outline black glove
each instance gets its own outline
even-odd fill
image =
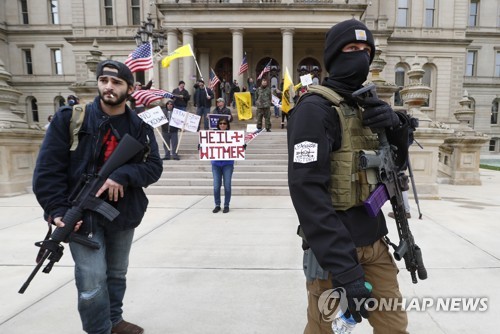
[[[360,278],[343,286],[345,290],[348,303],[348,310],[344,312],[344,313],[347,318],[352,315],[355,321],[359,323],[363,319],[360,317],[368,318],[369,314],[365,307],[365,302],[361,303],[362,300],[365,299],[370,298],[371,294],[369,290],[366,288],[364,279]]]
[[[399,118],[390,106],[384,101],[377,98],[369,97],[365,97],[360,103],[360,104],[364,110],[363,113],[363,126],[374,128],[380,128],[395,127],[399,125]]]

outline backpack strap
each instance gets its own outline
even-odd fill
[[[70,137],[70,142],[71,146],[70,151],[74,151],[77,147],[79,142],[78,135],[82,125],[85,117],[86,105],[77,104],[73,106],[69,129]]]
[[[339,106],[342,101],[345,100],[341,96],[331,89],[328,88],[324,86],[318,85],[312,85],[308,87],[307,93],[317,94],[322,96],[331,102],[336,106]],[[308,95],[304,93],[301,97],[305,95]],[[300,102],[300,97],[299,100]]]

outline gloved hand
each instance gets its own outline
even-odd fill
[[[377,98],[371,97],[367,97],[360,102],[361,107],[364,109],[363,114],[363,126],[374,128],[378,128],[395,127],[399,125],[399,118],[390,106],[384,101]]]
[[[362,299],[370,298],[371,294],[369,290],[366,288],[364,279],[360,278],[343,286],[345,290],[348,303],[348,311],[344,312],[346,317],[352,315],[355,321],[359,323],[363,319],[360,317],[368,318],[369,314],[365,307],[365,302],[361,303]]]

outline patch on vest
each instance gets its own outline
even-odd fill
[[[294,145],[294,163],[300,163],[304,164],[318,161],[318,144],[313,142],[308,141],[304,141]]]

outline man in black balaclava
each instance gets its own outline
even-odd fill
[[[406,333],[407,315],[401,307],[391,311],[367,310],[360,300],[364,298],[388,299],[392,302],[402,302],[397,279],[398,270],[383,238],[388,232],[383,213],[379,212],[375,217],[369,215],[362,203],[376,186],[376,177],[358,169],[357,161],[361,150],[374,150],[378,148],[378,137],[370,128],[385,128],[388,133],[401,128],[400,119],[388,104],[376,98],[365,98],[360,107],[351,94],[360,88],[366,80],[375,52],[373,35],[364,24],[354,19],[335,24],[326,35],[324,62],[329,74],[321,86],[311,85],[291,112],[288,125],[288,179],[291,198],[300,222],[299,235],[303,238],[304,264],[308,295],[307,324],[304,334],[331,334],[335,314],[332,303],[325,302],[325,297],[333,292],[329,289],[335,288],[335,294],[340,295],[340,311],[351,315],[357,323],[364,317],[368,319],[375,333]]]

